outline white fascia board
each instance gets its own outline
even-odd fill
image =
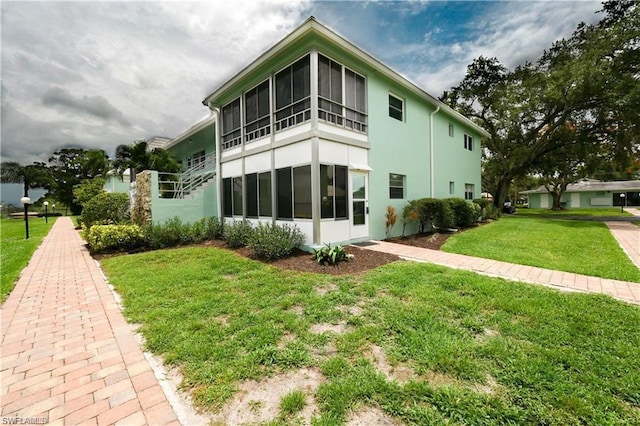
[[[179,135],[172,139],[164,148],[165,150],[175,146],[204,128],[213,123],[215,123],[215,113],[211,110],[211,114],[197,122],[193,125],[179,134]]]
[[[488,132],[469,119],[430,94],[402,75],[326,26],[318,22],[312,15],[292,32],[267,51],[204,99],[202,104],[209,106],[210,102],[219,96],[266,61],[276,55],[290,44],[308,33],[313,32],[337,45],[349,53],[390,79],[397,82],[410,91],[435,106],[440,108],[460,121],[476,130],[485,137],[490,137]]]

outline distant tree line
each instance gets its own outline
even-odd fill
[[[466,75],[461,83],[443,94],[441,100],[475,121],[490,134],[483,146],[483,189],[493,194],[495,206],[501,207],[506,199],[511,183],[533,173],[554,197],[553,208],[559,209],[561,196],[568,184],[588,176],[608,180],[634,179],[640,171],[640,46],[640,3],[614,0],[603,3],[603,18],[594,25],[580,24],[570,38],[557,41],[534,63],[527,63],[509,71],[495,58],[478,57],[468,66]]]
[[[22,165],[16,162],[3,162],[0,166],[0,181],[6,183],[22,183],[24,196],[28,196],[29,188],[43,188],[47,190],[45,197],[53,199],[67,207],[74,216],[82,212],[82,204],[74,194],[74,189],[84,182],[97,178],[105,178],[110,170],[122,177],[125,170],[132,169],[132,174],[145,170],[156,170],[166,172],[178,172],[181,167],[179,163],[169,152],[159,148],[149,149],[145,140],[137,140],[131,145],[121,145],[117,147],[115,157],[112,161],[103,150],[88,150],[81,148],[63,148],[55,151],[46,162],[35,162],[29,165]]]

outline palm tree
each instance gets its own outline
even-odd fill
[[[44,165],[35,163],[31,165],[23,166],[16,162],[3,162],[0,166],[0,182],[7,183],[23,183],[23,189],[24,197],[28,197],[28,192],[30,188],[45,187],[51,182],[51,177],[47,169]]]
[[[98,149],[100,150],[91,150],[86,152],[86,158],[83,165],[87,175],[94,177],[99,176],[105,178],[111,166],[111,162],[106,154],[104,150]]]
[[[174,173],[180,171],[181,166],[169,152],[157,147],[149,151],[147,142],[143,140],[137,140],[131,145],[119,145],[116,149],[113,164],[115,170],[118,175],[122,176],[125,170],[131,169],[131,181],[135,181],[135,176],[138,171],[149,170],[154,170],[162,172]]]

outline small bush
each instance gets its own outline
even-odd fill
[[[498,220],[501,216],[501,210],[495,207],[492,200],[485,198],[475,199],[473,201],[478,204],[481,208],[481,216],[483,220],[491,219],[492,220]]]
[[[454,219],[452,224],[457,227],[468,227],[477,221],[479,216],[472,205],[474,203],[470,203],[461,198],[448,198],[443,201],[448,203],[452,210]]]
[[[396,210],[394,207],[389,205],[386,209],[385,216],[385,232],[387,239],[390,236],[393,228],[396,223],[397,219],[397,215]]]
[[[208,240],[221,239],[223,235],[224,219],[220,220],[216,216],[203,219],[204,223],[204,232],[205,236],[204,240]]]
[[[413,200],[409,202],[414,208],[417,213],[417,217],[420,223],[420,232],[425,232],[429,223],[433,226],[439,228],[451,228],[454,224],[454,214],[448,202],[444,200],[432,198],[422,198],[424,199]]]
[[[227,245],[232,248],[237,248],[246,246],[254,230],[249,222],[245,220],[240,221],[234,221],[229,224],[225,224],[223,234],[223,239]]]
[[[302,410],[306,404],[306,398],[304,393],[300,390],[294,390],[282,397],[280,404],[280,412],[281,416],[285,417],[294,415]]]
[[[136,225],[95,225],[90,228],[84,228],[84,236],[92,252],[119,251],[126,251],[138,248],[144,245],[145,238],[142,229]]]
[[[252,231],[248,239],[248,244],[254,256],[260,258],[268,260],[273,260],[286,257],[297,247],[304,242],[304,236],[296,226],[290,226],[286,224],[281,226],[268,223],[260,223]]]
[[[104,192],[95,196],[84,205],[81,215],[82,225],[90,228],[94,225],[122,224],[128,221],[130,216],[129,205],[129,195],[122,193],[110,193]]]
[[[340,245],[331,246],[330,244],[326,244],[325,246],[314,250],[313,259],[320,264],[329,265],[335,265],[342,261],[347,261],[350,257],[343,247]]]

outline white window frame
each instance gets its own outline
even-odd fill
[[[405,121],[405,99],[393,93],[389,92],[388,94],[389,98],[388,106],[389,108],[389,117],[397,120],[403,122]],[[395,110],[393,111],[398,111],[397,107],[391,105],[390,98],[393,98],[401,102],[401,108],[399,109],[401,117],[402,118],[398,118],[391,115],[391,109]]]
[[[465,200],[473,200],[474,198],[475,186],[474,184],[466,183],[465,184]]]
[[[389,199],[405,199],[406,197],[406,175],[402,174],[394,173],[389,173]],[[392,176],[396,177],[396,178],[400,177],[402,178],[402,182],[401,186],[396,185],[392,185]],[[398,197],[392,196],[391,191],[393,189],[398,189],[399,187],[402,191],[402,197]]]
[[[467,134],[464,134],[464,148],[470,151],[473,151],[473,137]]]

